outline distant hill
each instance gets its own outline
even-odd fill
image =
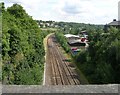
[[[70,33],[74,34],[78,34],[80,31],[85,30],[93,29],[94,27],[94,29],[98,28],[99,29],[103,29],[104,27],[104,25],[100,25],[88,24],[82,23],[68,22],[62,22],[48,21],[36,20],[40,28],[56,28],[61,30],[66,33],[72,32]]]

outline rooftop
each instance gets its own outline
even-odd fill
[[[79,38],[79,36],[78,35],[68,34],[63,35],[67,38],[72,37]]]
[[[112,25],[115,26],[113,25],[117,26],[120,25],[120,21],[116,21],[115,18],[113,21],[108,24],[108,25]]]

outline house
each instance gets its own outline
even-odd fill
[[[111,26],[116,28],[120,28],[120,20],[117,21],[116,19],[113,19],[113,21],[109,23],[104,26],[104,29],[107,33],[108,29],[108,28],[112,27]]]
[[[113,21],[108,24],[108,26],[112,26],[118,28],[120,27],[120,21],[117,21],[115,18]]]
[[[86,30],[82,31],[81,30],[80,35],[87,39],[88,38],[88,34]]]
[[[118,20],[114,19],[113,20],[113,21],[109,23],[104,26],[104,30],[107,32],[109,27],[113,26],[112,27],[120,28],[120,0],[118,3]]]
[[[87,35],[87,31],[85,30],[83,31],[81,31],[80,34],[85,35]]]

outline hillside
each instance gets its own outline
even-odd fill
[[[62,22],[48,21],[37,20],[37,22],[40,28],[44,29],[48,28],[48,29],[52,28],[53,29],[58,29],[62,31],[64,33],[69,33],[76,34],[81,33],[79,32],[83,30],[98,29],[103,29],[104,27],[104,25],[100,25],[90,24],[81,23],[71,22]]]

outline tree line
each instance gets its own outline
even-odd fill
[[[9,7],[6,9],[5,10],[4,3],[2,3],[2,78],[3,84],[18,84],[16,85],[23,84],[28,84],[26,85],[33,84],[41,84],[43,80],[44,62],[45,62],[44,57],[45,53],[43,45],[43,40],[45,36],[49,33],[49,31],[47,32],[40,30],[36,21],[32,19],[32,17],[28,15],[21,5],[17,4],[13,4],[13,6]]]
[[[89,37],[88,39],[90,43],[89,42],[89,47],[86,51],[82,51],[76,58],[77,66],[83,71],[87,78],[90,83],[98,83],[96,84],[105,83],[120,83],[120,50],[120,30],[116,28],[112,27],[110,28],[109,28],[107,33],[103,30],[96,30],[98,29],[90,30],[89,33]]]

